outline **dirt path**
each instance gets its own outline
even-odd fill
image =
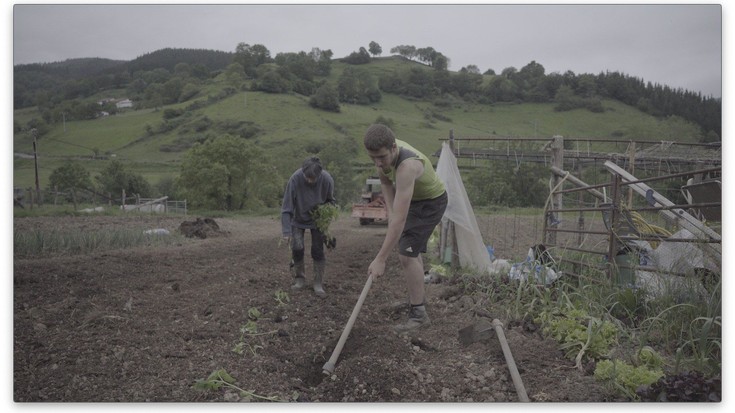
[[[217,369],[226,369],[240,388],[261,396],[287,401],[513,402],[519,400],[497,339],[461,346],[457,331],[478,321],[476,310],[480,307],[492,313],[492,302],[463,294],[457,286],[442,284],[426,285],[432,325],[411,339],[393,335],[391,326],[406,315],[395,311],[396,303],[405,302],[406,292],[395,255],[391,257],[387,274],[373,284],[332,376],[324,376],[322,367],[334,348],[366,281],[366,268],[381,244],[386,226],[361,226],[347,216],[337,221],[333,230],[339,246],[327,256],[326,299],[317,298],[311,291],[290,292],[289,251],[280,241],[278,220],[271,217],[215,220],[227,235],[204,239],[185,239],[176,245],[107,251],[88,255],[14,259],[14,400],[66,402],[219,401],[244,401],[237,391],[224,389],[202,392],[191,387]],[[508,320],[501,320],[527,393],[532,401],[600,402],[610,398],[591,376],[581,374],[557,349],[556,344]],[[14,220],[15,231],[54,226],[96,229],[118,226],[177,229],[183,217],[137,217],[39,218]],[[514,239],[512,248],[498,245],[502,254],[523,256],[535,239],[533,218],[527,220],[529,239]],[[260,335],[242,335],[245,326]],[[312,272],[307,258],[307,277]]]

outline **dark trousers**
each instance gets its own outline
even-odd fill
[[[292,227],[291,247],[292,251],[292,257],[295,262],[301,262],[304,260],[305,250],[305,233],[306,229],[302,228]],[[324,248],[324,236],[322,232],[317,229],[310,229],[311,237],[311,256],[314,261],[325,261]]]

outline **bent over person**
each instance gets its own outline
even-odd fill
[[[302,167],[295,171],[288,181],[283,198],[281,213],[282,236],[288,239],[292,253],[292,265],[294,279],[293,290],[301,290],[305,285],[305,233],[308,228],[311,235],[311,247],[310,251],[313,262],[313,274],[314,278],[313,289],[318,296],[325,297],[326,293],[323,287],[326,260],[324,252],[325,236],[317,227],[310,213],[321,205],[327,203],[335,204],[336,200],[334,196],[334,181],[330,174],[324,170],[319,159],[315,157],[310,157],[304,161]]]
[[[407,322],[393,327],[397,333],[406,333],[431,322],[426,310],[424,284],[424,269],[421,254],[426,252],[428,241],[435,227],[442,219],[448,200],[444,185],[437,175],[430,161],[426,156],[403,141],[396,139],[392,130],[385,125],[375,124],[369,127],[364,138],[364,145],[378,172],[389,213],[389,220],[387,232],[381,247],[368,269],[368,275],[375,279],[385,273],[386,261],[391,251],[398,245],[398,253],[408,292],[410,308]]]

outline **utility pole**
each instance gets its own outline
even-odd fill
[[[39,204],[41,203],[41,197],[39,179],[38,169],[37,150],[37,137],[38,131],[34,127],[31,132],[33,139],[34,166],[35,168],[35,177],[36,197]]]

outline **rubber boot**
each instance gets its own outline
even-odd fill
[[[326,297],[326,292],[325,292],[322,284],[326,265],[325,261],[314,261],[314,280],[313,289],[316,295],[323,298]]]
[[[419,328],[430,324],[430,320],[428,315],[424,304],[419,305],[411,305],[409,312],[409,318],[407,322],[394,326],[394,331],[399,334],[408,333],[413,331]]]
[[[304,261],[302,260],[298,262],[292,261],[292,266],[295,283],[290,288],[295,291],[303,289],[305,285],[305,278],[304,274],[305,272],[305,268]]]

